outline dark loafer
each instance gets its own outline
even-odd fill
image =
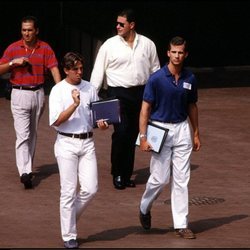
[[[127,180],[129,181],[125,181],[125,186],[127,187],[131,187],[132,188],[136,187],[136,185],[134,181],[132,180]]]
[[[140,210],[139,216],[140,222],[142,226],[145,230],[149,230],[151,227],[151,215],[150,210],[147,214],[143,214]]]
[[[113,178],[113,183],[115,188],[121,190],[126,188],[125,183],[124,185],[124,181],[123,181],[121,176],[118,176]]]
[[[28,173],[24,173],[20,178],[21,183],[23,183],[26,190],[27,189],[32,189],[33,185],[32,184],[32,173],[26,174]]]

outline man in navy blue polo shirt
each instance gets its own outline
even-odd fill
[[[151,215],[150,211],[154,202],[160,194],[165,186],[170,180],[170,169],[172,165],[171,198],[171,205],[174,227],[176,236],[191,239],[197,238],[188,226],[188,184],[190,177],[190,159],[192,150],[198,151],[201,145],[199,136],[198,119],[198,108],[196,104],[198,99],[196,78],[193,73],[183,67],[184,61],[188,54],[186,41],[181,37],[173,37],[169,43],[167,53],[169,59],[169,63],[151,75],[146,85],[140,115],[140,149],[147,152],[153,150],[147,139],[147,124],[149,120],[159,126],[169,129],[168,134],[161,151],[159,154],[152,152],[150,164],[150,176],[147,182],[145,191],[142,197],[140,205],[140,221],[144,229],[151,229]],[[191,133],[190,123],[194,132]]]

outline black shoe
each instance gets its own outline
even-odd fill
[[[140,222],[142,226],[145,230],[149,230],[151,227],[151,215],[150,211],[146,214],[144,215],[140,210],[140,216],[139,214]]]
[[[78,242],[74,239],[70,239],[72,240],[66,241],[64,243],[64,247],[70,249],[76,249],[80,246],[78,246]]]
[[[125,181],[125,186],[127,187],[131,187],[132,188],[136,187],[136,185],[134,181],[132,180],[127,180],[129,181]]]
[[[123,181],[121,176],[116,176],[118,177],[113,177],[113,182],[114,186],[116,189],[120,189],[121,190],[126,188],[125,183],[124,185],[124,181]]]
[[[27,189],[31,189],[33,187],[32,184],[32,179],[31,181],[32,177],[32,173],[26,174],[28,173],[24,173],[20,178],[21,183],[23,183],[26,190]]]

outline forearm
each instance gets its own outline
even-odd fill
[[[150,144],[148,143],[147,138],[147,128],[150,115],[151,111],[151,104],[144,101],[142,103],[142,108],[141,108],[139,124],[140,138],[140,149],[147,152],[151,150],[152,148]]]
[[[12,69],[12,68],[21,67],[27,65],[28,62],[29,64],[29,59],[26,57],[18,57],[20,58],[16,58],[7,63],[0,65],[0,75],[6,73]]]
[[[67,109],[62,112],[61,113],[56,121],[53,125],[55,126],[59,126],[60,125],[69,119],[73,113],[74,113],[76,109],[79,105],[80,104],[78,104],[74,102],[74,103],[71,104]]]
[[[101,47],[96,57],[93,69],[91,73],[90,82],[94,85],[97,90],[98,93],[101,88],[104,80],[105,73],[106,75],[107,61],[107,56],[105,50]]]
[[[146,134],[147,130],[147,126],[150,114],[151,108],[149,104],[143,101],[142,106],[140,113],[139,124],[139,130],[141,134]]]
[[[94,86],[96,88],[97,92],[99,92],[101,88],[103,83],[104,73],[102,70],[96,69],[94,67],[94,69],[91,75],[90,81]]]
[[[11,66],[11,65],[8,61],[8,63],[1,64],[0,67],[0,75],[7,73],[9,70],[10,72]]]
[[[59,67],[54,67],[50,69],[51,71],[51,73],[55,83],[57,83],[61,81],[61,77],[60,72],[58,68]]]
[[[199,132],[198,115],[198,109],[196,104],[190,104],[189,107],[188,114],[189,112],[189,117],[192,127],[194,135],[195,136],[199,136]]]
[[[193,130],[193,150],[195,151],[199,151],[201,147],[200,137],[199,133],[198,116],[198,106],[197,108],[196,104],[190,104],[189,107],[189,117]]]

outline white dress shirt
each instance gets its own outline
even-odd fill
[[[160,68],[160,65],[157,53],[155,44],[148,38],[142,35],[136,33],[135,39],[133,45],[132,49],[124,39],[124,38],[118,35],[108,39],[104,43],[100,48],[96,58],[95,64],[92,72],[90,81],[96,88],[99,91],[103,83],[104,77],[108,86],[117,87],[123,87],[127,88],[135,86],[144,85],[149,78],[150,74],[154,72]]]

